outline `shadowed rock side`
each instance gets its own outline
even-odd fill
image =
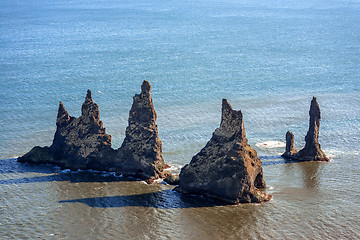
[[[262,165],[260,160],[257,156],[256,151],[251,148],[247,140],[244,127],[242,112],[233,110],[231,106],[225,98],[222,102],[222,117],[220,127],[215,130],[211,139],[201,151],[193,157],[190,163],[186,165],[181,169],[179,186],[175,189],[181,193],[196,194],[200,194],[232,204],[243,203],[257,203],[270,200],[271,196],[260,191],[258,188],[265,188],[265,183],[263,179]]]
[[[325,154],[322,150],[318,140],[321,115],[319,104],[318,105],[317,100],[314,96],[311,102],[311,104],[309,113],[310,117],[309,124],[309,129],[305,138],[305,143],[306,141],[305,147],[298,152],[297,153],[294,147],[295,152],[288,151],[288,147],[290,150],[293,145],[293,139],[291,143],[288,140],[288,133],[286,136],[286,152],[282,155],[283,157],[298,161],[329,161]],[[292,140],[294,137],[292,133]]]
[[[100,118],[99,109],[97,104],[93,102],[89,89],[82,107],[82,114],[79,118],[71,117],[60,102],[56,123],[57,128],[52,145],[49,147],[35,147],[29,152],[23,156],[18,158],[19,162],[40,163],[50,163],[74,170],[81,169],[91,169],[103,171],[114,171],[120,174],[134,176],[144,179],[153,179],[168,176],[163,171],[166,166],[162,157],[162,153],[161,142],[158,136],[157,127],[155,124],[156,117],[150,93],[151,88],[148,82],[144,81],[141,95],[135,95],[132,109],[130,111],[129,122],[129,126],[126,131],[126,138],[121,147],[117,150],[111,149],[111,136],[107,134]]]
[[[98,106],[92,99],[90,90],[88,90],[85,100],[82,106],[82,114],[79,118],[71,117],[65,109],[61,101],[60,101],[56,123],[57,129],[55,133],[52,145],[48,148],[35,147],[28,153],[17,159],[21,162],[40,163],[53,163],[62,167],[74,170],[81,169],[87,169],[106,170],[108,166],[108,157],[114,153],[114,151],[111,147],[111,136],[106,133],[100,118]]]
[[[126,136],[122,145],[118,153],[117,158],[120,159],[120,168],[124,170],[124,172],[134,172],[146,177],[147,178],[162,178],[167,177],[170,173],[162,171],[168,167],[164,162],[162,155],[162,143],[159,137],[158,132],[157,125],[155,124],[157,116],[155,112],[151,95],[151,86],[149,82],[144,81],[141,87],[141,94],[136,94],[133,99],[133,104],[130,111],[128,123],[129,125],[126,130]]]

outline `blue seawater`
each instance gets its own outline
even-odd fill
[[[0,159],[10,159],[22,155],[36,145],[50,146],[55,130],[55,123],[59,100],[63,102],[70,115],[78,117],[88,88],[92,91],[94,100],[100,107],[101,119],[112,139],[114,149],[123,142],[133,95],[139,93],[142,80],[148,80],[152,85],[152,96],[158,117],[157,121],[165,160],[177,172],[205,145],[220,122],[221,98],[227,98],[234,108],[243,110],[247,138],[251,146],[256,149],[263,162],[265,178],[269,185],[281,190],[269,206],[276,205],[288,190],[277,178],[294,170],[298,173],[306,170],[276,168],[272,163],[283,161],[278,157],[284,150],[285,132],[291,130],[295,135],[296,149],[302,148],[308,127],[310,102],[313,96],[317,97],[322,113],[320,140],[322,148],[331,158],[329,165],[322,165],[322,178],[317,185],[322,191],[328,183],[335,192],[334,215],[328,216],[330,226],[340,226],[333,234],[334,238],[348,238],[360,233],[356,212],[346,212],[347,205],[359,210],[359,191],[354,189],[360,183],[359,164],[360,142],[360,2],[356,0],[255,1],[245,0],[210,0],[204,1],[146,0],[77,0],[0,0]],[[289,197],[290,207],[286,210],[279,207],[286,219],[297,211],[303,211],[307,206],[297,209]],[[310,230],[304,238],[325,238],[326,232],[315,235]],[[317,201],[326,206],[327,198],[309,199],[310,205]],[[345,218],[350,221],[351,230],[341,225]],[[273,239],[291,235],[278,235],[274,230]],[[296,184],[291,177],[286,177],[289,184]],[[340,221],[334,220],[340,213],[344,213]],[[272,215],[265,219],[273,223]],[[293,191],[302,194],[304,189]],[[348,196],[347,200],[342,201],[342,196]],[[281,221],[275,221],[281,229]],[[16,196],[21,199],[21,192]],[[219,236],[224,237],[219,229]]]
[[[87,89],[93,90],[93,99],[100,105],[101,117],[107,130],[113,137],[114,147],[118,147],[122,142],[133,95],[138,92],[141,82],[146,79],[153,84],[153,97],[158,117],[159,130],[167,160],[183,164],[209,139],[220,120],[221,98],[227,98],[235,108],[243,110],[249,142],[254,144],[263,140],[283,140],[285,132],[289,129],[302,141],[307,129],[308,107],[312,96],[317,96],[323,113],[321,136],[324,150],[349,151],[359,146],[360,33],[359,1],[307,1],[299,3],[295,1],[158,1],[38,1],[1,1],[0,3],[0,71],[1,75],[0,98],[0,144],[1,158],[16,157],[26,152],[34,145],[49,145],[53,136],[58,102],[62,101],[71,115],[78,116]]]

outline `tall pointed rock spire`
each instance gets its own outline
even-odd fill
[[[213,134],[215,138],[225,138],[229,139],[233,138],[239,140],[237,141],[241,142],[247,143],[247,140],[244,126],[243,117],[241,110],[233,110],[233,109],[229,102],[225,99],[223,99],[222,102],[222,111],[220,127],[215,130],[214,134]]]
[[[126,136],[122,145],[119,150],[119,159],[121,159],[121,168],[126,172],[132,172],[146,178],[155,178],[164,177],[164,170],[167,166],[164,162],[162,155],[162,143],[159,137],[157,126],[155,123],[156,119],[156,114],[151,96],[151,86],[148,81],[144,81],[141,87],[141,94],[136,94],[133,98],[133,103],[129,115],[129,119],[128,121],[129,125],[126,129]]]
[[[305,143],[306,141],[305,147],[298,152],[293,153],[289,154],[284,153],[283,157],[288,158],[299,161],[330,161],[325,154],[321,149],[318,138],[319,138],[319,129],[320,125],[321,113],[319,105],[317,101],[316,97],[313,97],[310,107],[309,114],[310,119],[309,120],[309,128],[306,136],[305,137]]]
[[[89,122],[93,122],[97,124],[99,123],[100,119],[100,114],[98,105],[93,101],[90,90],[87,90],[87,94],[84,102],[82,106],[82,113],[81,117],[84,121]]]
[[[61,125],[69,122],[70,118],[70,116],[66,110],[62,102],[60,100],[59,105],[57,117],[56,123],[57,125]]]
[[[133,102],[129,115],[128,123],[129,121],[129,126],[135,123],[139,123],[150,126],[155,129],[155,122],[157,118],[157,116],[153,105],[153,101],[151,97],[151,86],[149,82],[145,80],[142,84],[141,88],[141,92],[140,94],[136,94],[133,98]]]
[[[50,147],[54,155],[55,160],[59,162],[60,165],[71,169],[88,169],[95,165],[97,166],[105,165],[102,163],[104,156],[103,158],[104,148],[109,155],[111,147],[111,136],[106,133],[100,118],[98,106],[92,99],[90,90],[88,90],[82,108],[82,114],[79,118],[71,117],[70,116],[65,109],[62,103],[60,101],[57,123],[57,129],[54,136],[53,143]],[[106,170],[104,166],[100,170]]]

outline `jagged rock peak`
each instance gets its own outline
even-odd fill
[[[144,80],[141,87],[141,94],[148,95],[150,96],[151,94],[151,85],[148,81]]]
[[[167,166],[164,162],[162,155],[162,143],[159,137],[157,126],[155,123],[156,119],[156,114],[151,96],[151,86],[148,81],[144,81],[141,87],[141,94],[136,94],[133,98],[133,104],[129,113],[129,125],[126,129],[126,135],[123,143],[119,150],[119,158],[123,160],[123,167],[128,172],[134,172],[140,174],[146,178],[162,178],[167,174],[163,171]]]
[[[129,125],[135,124],[144,123],[148,125],[155,125],[155,122],[157,118],[156,112],[155,112],[152,99],[151,96],[151,86],[149,82],[145,80],[142,85],[141,88],[141,92],[140,94],[136,94],[133,98],[133,104],[130,111],[129,116]]]
[[[85,100],[85,101],[89,101],[93,102],[91,92],[88,88],[87,93]]]
[[[220,138],[224,138],[231,139],[236,138],[237,140],[243,142],[241,141],[247,142],[245,130],[244,126],[243,117],[241,110],[233,110],[233,109],[229,102],[225,99],[223,99],[222,102],[222,113],[220,127],[215,130],[214,135]]]
[[[82,106],[82,114],[81,118],[85,121],[88,121],[93,122],[98,124],[100,120],[100,116],[99,109],[98,105],[94,102],[91,95],[91,92],[88,88],[87,92],[87,96],[86,94],[85,100]]]
[[[321,113],[319,105],[317,102],[317,101],[316,97],[313,97],[310,108],[309,113],[310,118],[309,123],[309,129],[307,134],[305,140],[307,144],[318,144],[319,130],[320,125]]]
[[[150,183],[155,179],[167,177],[172,174],[163,170],[168,167],[164,162],[162,155],[162,144],[159,138],[156,123],[155,125],[156,116],[151,97],[151,84],[145,80],[141,88],[141,93],[134,96],[134,102],[130,111],[129,121],[129,125],[126,130],[126,137],[121,147],[116,150],[112,149],[111,144],[111,136],[107,134],[100,118],[98,105],[93,100],[89,89],[82,107],[82,115],[78,118],[70,116],[60,101],[57,119],[57,127],[51,147],[35,147],[29,152],[17,160],[21,162],[38,163],[49,163],[74,170],[81,169],[92,169],[102,171],[109,171],[128,176],[134,176],[146,180]]]
[[[70,116],[66,110],[62,102],[60,100],[59,105],[57,117],[57,120],[56,121],[57,125],[65,123],[69,121],[70,120]]]
[[[193,157],[190,163],[186,165],[181,169],[179,185],[175,190],[187,194],[200,194],[232,204],[269,201],[271,196],[260,191],[258,188],[264,188],[266,185],[263,179],[262,164],[255,150],[251,148],[247,142],[242,115],[241,111],[234,111],[225,98],[222,103],[222,117],[220,127],[215,130],[213,136],[203,149]]]

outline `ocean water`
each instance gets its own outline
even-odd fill
[[[360,162],[360,4],[359,0],[251,1],[220,0],[198,1],[173,1],[57,0],[53,1],[37,0],[0,1],[0,239],[360,239]],[[15,158],[24,154],[36,145],[50,145],[54,134],[58,102],[62,101],[71,116],[79,116],[87,89],[92,90],[94,101],[99,105],[101,118],[108,133],[112,135],[113,148],[120,147],[124,137],[133,95],[140,92],[142,80],[150,80],[160,137],[163,143],[163,156],[175,174],[205,145],[220,122],[221,98],[227,98],[234,108],[243,110],[246,131],[249,142],[261,158],[268,193],[274,196],[269,203],[227,206],[204,199],[180,195],[164,184],[147,185],[143,182],[120,178],[107,173],[77,171],[73,172],[46,165],[37,166],[17,163]],[[322,148],[331,159],[330,163],[286,163],[280,156],[284,149],[285,132],[291,130],[295,135],[295,148],[302,148],[308,125],[308,112],[312,96],[317,97],[322,113],[320,140]]]

